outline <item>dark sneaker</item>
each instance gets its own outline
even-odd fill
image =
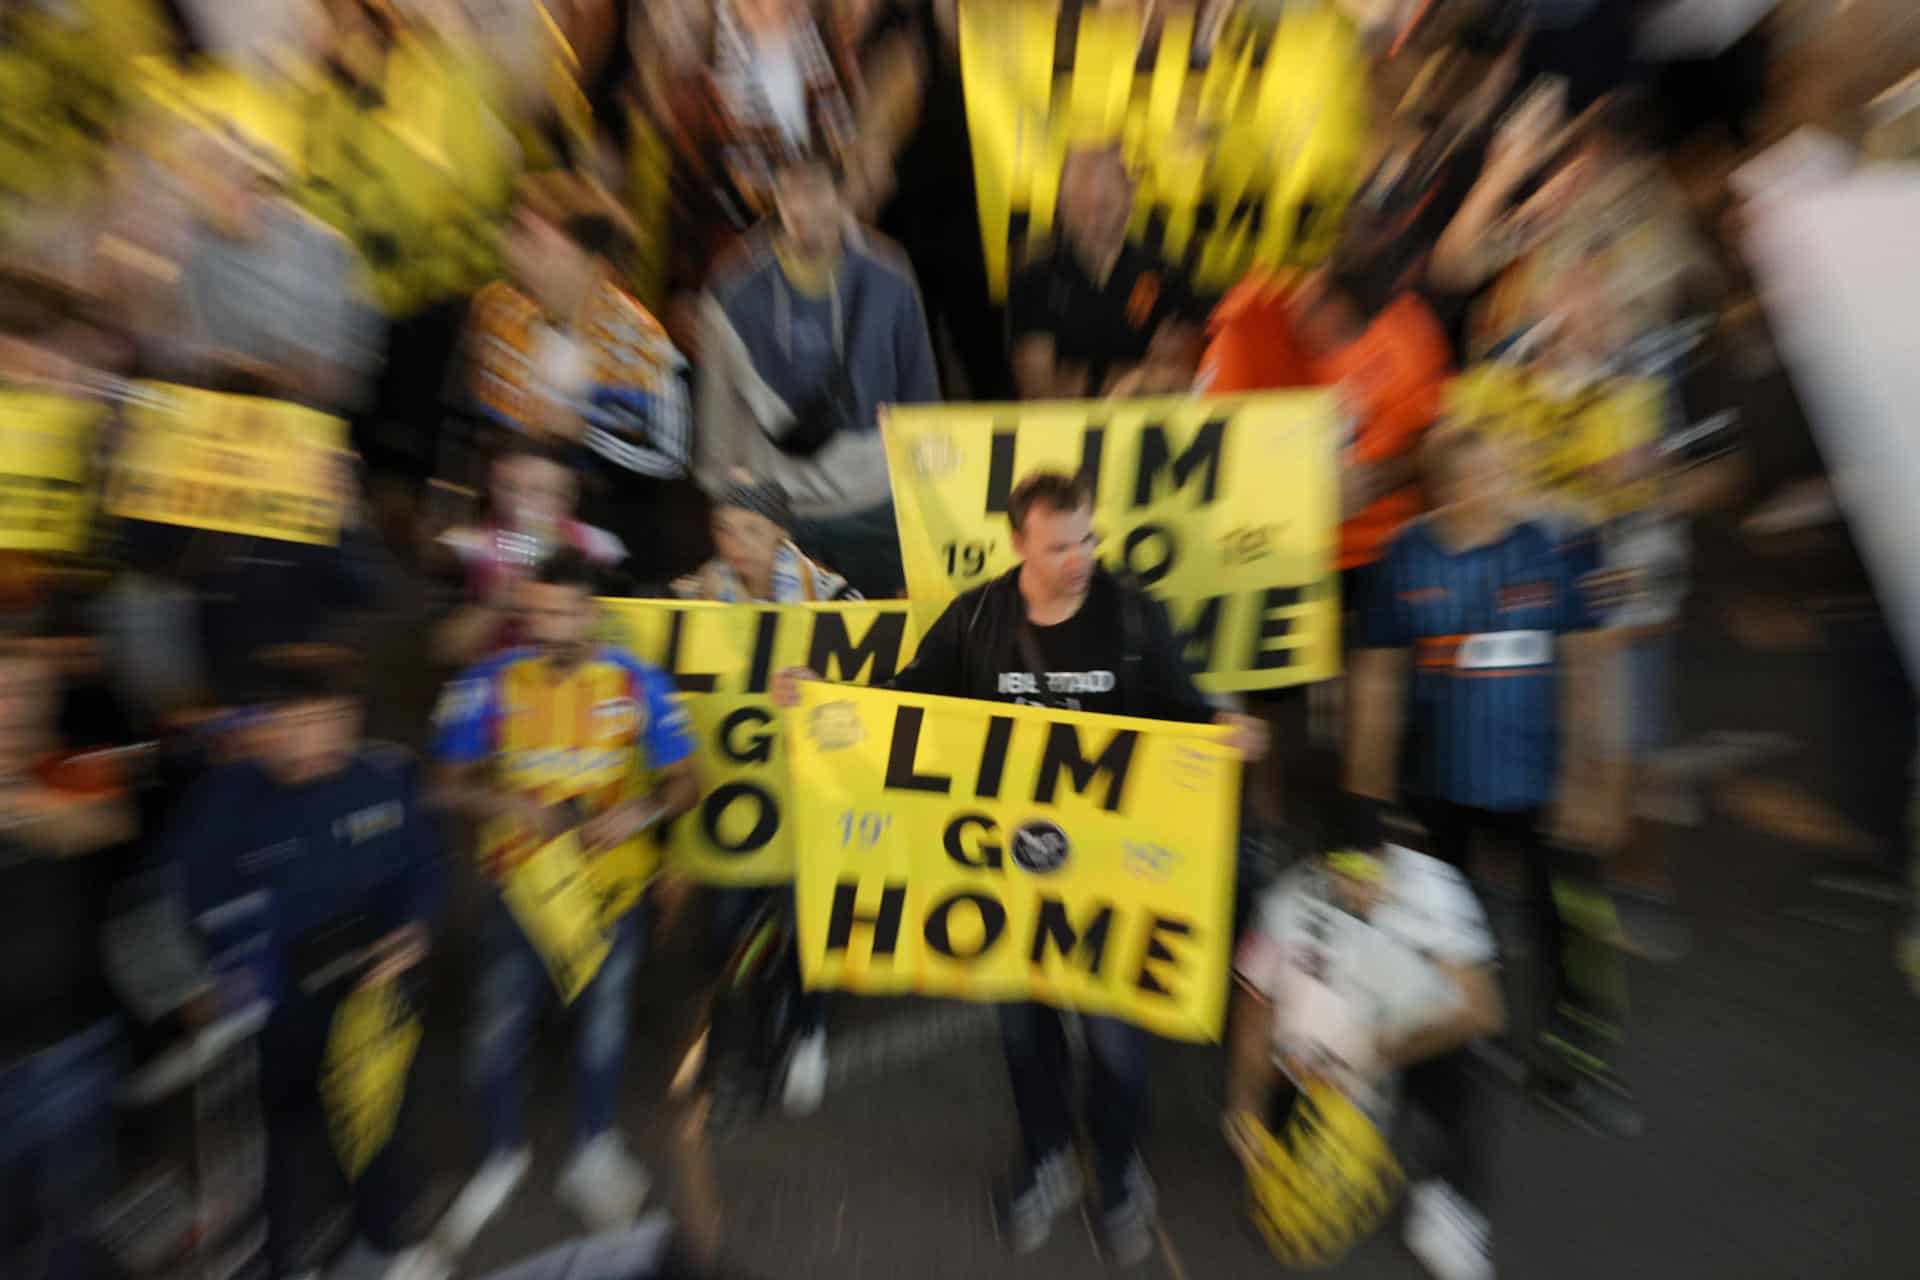
[[[1596,1135],[1622,1139],[1634,1139],[1643,1135],[1645,1124],[1644,1117],[1628,1089],[1610,1076],[1602,1079],[1584,1075],[1553,1077],[1536,1074],[1530,1090],[1540,1102]]]
[[[1049,1237],[1055,1218],[1078,1203],[1082,1194],[1081,1172],[1071,1153],[1063,1150],[1023,1169],[1013,1181],[996,1187],[991,1198],[996,1228],[1015,1254],[1027,1254],[1041,1247]]]
[[[1109,1262],[1123,1266],[1131,1266],[1145,1260],[1153,1252],[1154,1240],[1153,1227],[1156,1209],[1154,1190],[1143,1163],[1137,1157],[1128,1170],[1125,1195],[1102,1209],[1099,1232],[1103,1252]]]

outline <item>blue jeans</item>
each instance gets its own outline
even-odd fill
[[[1132,1025],[1109,1017],[1082,1017],[1087,1042],[1089,1074],[1085,1117],[1104,1207],[1115,1204],[1125,1197],[1128,1170],[1144,1125],[1148,1078],[1148,1033]],[[1071,1056],[1060,1011],[1035,1003],[999,1005],[999,1021],[1026,1157],[1030,1163],[1069,1149],[1073,1134]]]
[[[87,1219],[116,1189],[114,1100],[121,1074],[117,1025],[110,1019],[0,1068],[0,1272],[10,1277],[87,1275],[83,1237]]]
[[[486,1106],[486,1154],[491,1155],[523,1145],[524,1063],[538,1015],[556,995],[544,963],[503,904],[496,903],[483,934],[483,964],[468,1048],[469,1085]],[[610,950],[597,974],[576,999],[577,1139],[583,1143],[611,1128],[630,1029],[630,993],[645,939],[645,898],[618,923]]]
[[[889,599],[903,594],[905,582],[894,509],[890,500],[882,505],[843,516],[798,519],[795,523],[794,539],[805,553],[819,563],[843,576],[866,599]]]

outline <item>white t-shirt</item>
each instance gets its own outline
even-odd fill
[[[1462,874],[1443,861],[1390,845],[1384,853],[1388,881],[1383,899],[1367,920],[1350,914],[1335,902],[1329,872],[1317,865],[1301,866],[1283,877],[1263,895],[1254,926],[1242,942],[1235,966],[1243,979],[1274,1005],[1275,1062],[1310,1061],[1376,1117],[1389,1107],[1394,1081],[1375,1056],[1380,1042],[1401,1039],[1452,1014],[1458,1008],[1459,992],[1436,964],[1476,968],[1493,963],[1498,950],[1480,903]]]

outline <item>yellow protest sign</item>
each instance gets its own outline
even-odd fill
[[[1377,1228],[1394,1206],[1404,1177],[1384,1137],[1364,1112],[1329,1085],[1312,1082],[1300,1090],[1279,1135],[1256,1128],[1251,1149],[1244,1155],[1251,1215],[1278,1260],[1292,1268],[1332,1266]]]
[[[498,87],[482,50],[403,35],[388,52],[378,95],[361,94],[332,75],[307,73],[268,77],[237,67],[202,62],[186,69],[160,56],[138,60],[136,81],[153,104],[199,127],[232,134],[285,169],[292,198],[354,243],[365,269],[365,285],[386,314],[403,317],[442,300],[466,296],[499,274],[497,229],[505,214],[518,164],[517,148],[497,109]]]
[[[696,810],[673,823],[669,843],[674,868],[701,882],[723,885],[784,884],[794,877],[790,775],[779,735],[780,714],[768,694],[772,676],[784,667],[803,666],[833,680],[865,684],[889,680],[910,658],[914,639],[905,602],[778,606],[608,599],[602,603],[619,625],[622,645],[674,677],[698,740],[696,759],[706,790]]]
[[[392,1138],[404,1098],[408,1073],[422,1035],[421,1023],[395,980],[390,979],[354,990],[337,1008],[329,1029],[320,1076],[320,1088],[332,1144],[348,1179],[357,1179]]]
[[[9,237],[38,215],[99,190],[105,175],[107,150],[124,116],[129,61],[162,43],[166,32],[153,0],[65,0],[61,2],[0,5],[0,99],[7,107],[0,121],[0,238]]]
[[[1215,729],[809,682],[785,726],[794,784],[798,922],[806,985],[874,994],[916,993],[985,1001],[1027,1000],[1125,1019],[1162,1035],[1192,1041],[1216,1038],[1223,1018],[1230,938],[1239,766]]]
[[[1368,138],[1369,71],[1354,25],[1332,4],[1287,5],[1278,20],[1256,21],[1240,9],[1221,27],[1196,24],[1198,5],[1102,5],[1044,0],[964,0],[959,13],[959,44],[986,260],[995,298],[1004,297],[1010,264],[1022,261],[1027,241],[1046,235],[1054,220],[1061,168],[1069,147],[1118,141],[1139,181],[1131,230],[1135,239],[1183,267],[1202,291],[1224,291],[1250,266],[1312,264],[1328,254],[1359,178]]]
[[[90,503],[87,489],[88,453],[101,408],[92,402],[41,392],[0,390],[0,499],[0,550],[75,552],[81,549],[86,535]]]
[[[1594,520],[1642,507],[1651,497],[1649,481],[1665,403],[1665,384],[1657,379],[1609,379],[1570,392],[1540,373],[1507,363],[1485,363],[1466,370],[1448,385],[1445,408],[1452,419],[1476,421],[1511,447],[1535,489],[1577,502]]]
[[[109,470],[105,505],[112,514],[122,517],[310,544],[331,544],[337,540],[346,490],[346,427],[340,419],[292,403],[148,383],[127,410],[127,430]]]
[[[545,964],[564,1003],[571,1004],[599,971],[610,950],[599,890],[575,833],[570,832],[534,850],[507,873],[500,884],[501,898]]]
[[[386,64],[382,105],[373,109],[335,82],[318,83],[299,102],[308,119],[297,199],[353,241],[367,266],[372,292],[386,314],[403,317],[442,300],[467,295],[498,274],[497,228],[506,210],[518,161],[510,134],[495,111],[488,80],[477,53],[408,38],[397,43]]]
[[[896,408],[884,424],[903,559],[917,621],[923,632],[955,596],[1016,564],[1005,514],[1008,495],[1021,478],[1044,467],[1089,474],[1094,482],[1103,561],[1131,572],[1167,608],[1203,690],[1224,691],[1277,687],[1328,678],[1338,671],[1338,601],[1332,560],[1338,515],[1333,404],[1326,392],[1283,392],[1237,397]]]

